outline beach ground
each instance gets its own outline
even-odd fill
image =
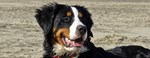
[[[85,6],[89,10],[92,15],[92,17],[94,24],[92,28],[92,30],[94,37],[91,41],[98,47],[102,47],[107,50],[113,48],[117,46],[130,45],[139,45],[148,48],[150,48],[150,1],[148,0],[91,0],[86,0],[82,1],[78,0],[56,0],[58,1],[50,0],[0,0],[0,58],[41,58],[44,51],[43,50],[43,35],[42,30],[37,23],[34,17],[35,13],[35,9],[40,7],[45,4],[49,2],[54,2],[71,5],[78,5]]]

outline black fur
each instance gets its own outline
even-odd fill
[[[150,50],[146,48],[139,46],[134,45],[126,46],[117,47],[113,49],[108,50],[104,50],[104,49],[100,47],[99,48],[95,47],[91,42],[91,45],[89,45],[90,51],[80,54],[79,58],[150,58]]]
[[[73,7],[75,7],[82,10],[80,11],[84,13],[82,14],[87,14],[84,17],[86,20],[82,22],[86,25],[88,31],[88,35],[87,39],[88,38],[84,45],[87,46],[88,50],[89,48],[89,51],[79,54],[79,57],[77,58],[150,58],[150,50],[142,47],[140,46],[127,46],[117,47],[113,49],[109,50],[104,50],[103,48],[99,48],[95,47],[93,43],[90,42],[90,37],[93,37],[91,30],[91,28],[93,24],[93,22],[91,18],[91,15],[87,9],[81,6],[76,5]],[[54,3],[49,3],[51,4],[45,5],[39,9],[36,10],[36,16],[35,14],[36,19],[40,26],[43,30],[45,38],[44,40],[44,44],[43,45],[45,50],[45,54],[44,54],[43,58],[52,58],[53,54],[54,56],[53,50],[52,52],[53,46],[52,48],[53,44],[51,43],[51,39],[53,36],[52,30],[54,23],[55,17],[57,13],[63,6],[68,6],[66,5]]]
[[[35,16],[37,20],[37,21],[42,29],[43,29],[45,38],[43,46],[44,46],[44,50],[46,51],[44,55],[44,58],[48,58],[53,55],[52,50],[52,46],[53,46],[51,42],[51,39],[50,39],[52,36],[52,32],[51,34],[52,30],[54,17],[57,6],[57,4],[47,4],[49,5],[44,5],[41,9],[37,9],[36,12],[37,14]]]
[[[150,50],[146,48],[140,46],[133,45],[129,46],[125,46],[117,47],[113,49],[107,51],[115,55],[117,55],[121,57],[128,58],[150,58]]]

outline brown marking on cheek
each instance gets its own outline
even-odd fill
[[[68,16],[72,16],[72,13],[71,12],[67,12],[66,15]]]
[[[79,13],[79,17],[83,17],[83,14],[81,13]]]
[[[59,29],[56,33],[56,38],[58,43],[62,45],[63,45],[62,36],[64,36],[68,38],[69,38],[69,29],[67,28],[61,28],[63,29]]]

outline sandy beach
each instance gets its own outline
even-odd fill
[[[130,45],[139,45],[150,49],[150,1],[148,0],[100,0],[86,0],[82,1],[78,0],[56,0],[58,1],[52,0],[0,0],[0,58],[41,58],[44,51],[43,50],[43,42],[44,38],[43,35],[42,30],[37,23],[34,17],[35,13],[35,9],[36,9],[50,2],[55,2],[63,4],[74,5],[78,5],[85,6],[89,10],[92,15],[92,17],[94,24],[92,28],[92,30],[94,37],[91,41],[98,47],[102,47],[107,50],[113,48],[117,46]]]

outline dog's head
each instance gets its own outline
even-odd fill
[[[47,5],[46,5],[42,7],[39,10],[38,8],[36,13],[37,13],[35,17],[36,17],[37,21],[43,30],[44,32],[44,34],[46,38],[46,40],[50,40],[47,42],[52,42],[50,43],[55,45],[57,44],[57,46],[52,46],[55,48],[53,49],[57,48],[61,48],[60,47],[56,47],[58,46],[58,45],[67,50],[67,49],[71,51],[73,50],[76,51],[84,46],[85,42],[89,41],[90,39],[89,37],[91,36],[92,38],[92,34],[90,29],[93,24],[92,19],[91,21],[91,16],[87,9],[81,6],[74,5],[74,6],[63,5],[63,4],[52,3]]]

